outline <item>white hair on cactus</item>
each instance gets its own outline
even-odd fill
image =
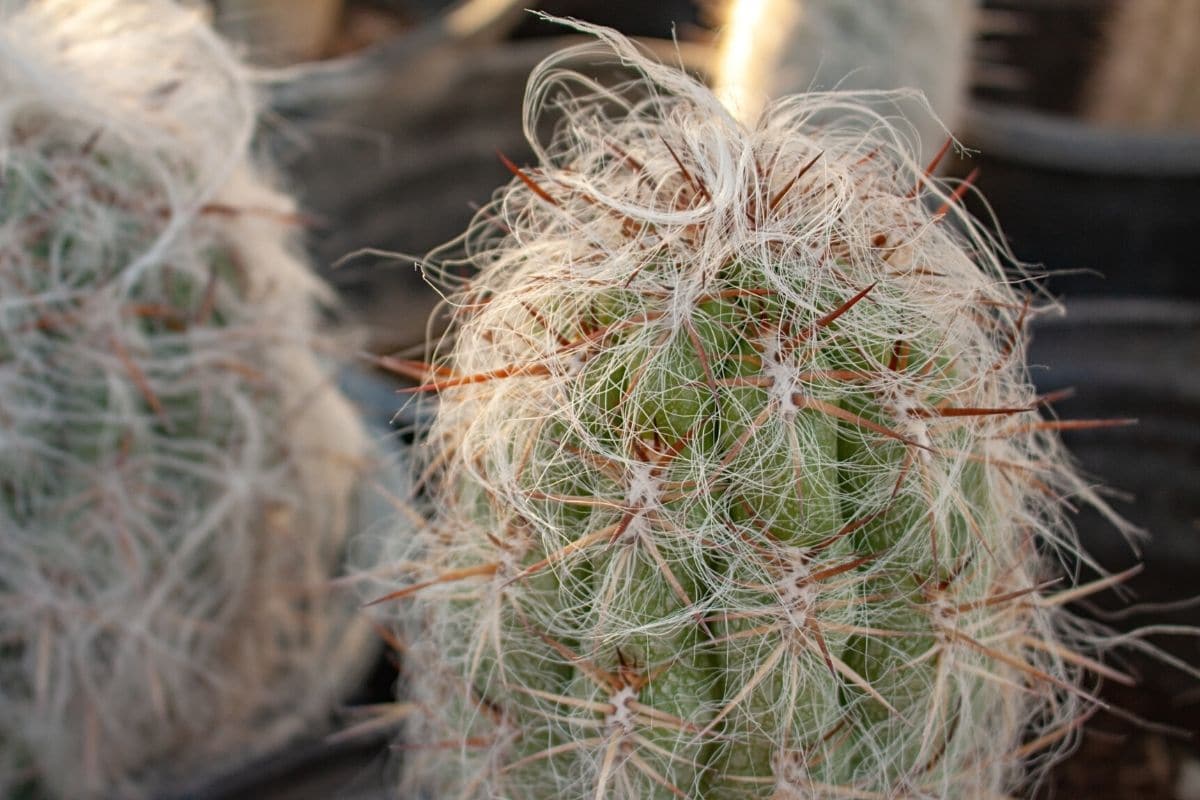
[[[362,655],[351,636],[349,599],[328,596],[353,514],[354,484],[368,452],[360,421],[317,356],[317,305],[332,295],[297,255],[294,202],[270,186],[249,159],[257,106],[249,75],[196,14],[161,0],[49,0],[0,4],[0,592],[0,795],[27,784],[69,798],[142,796],[165,783],[198,778],[275,748],[330,705],[338,676]]]
[[[432,518],[399,536],[394,562],[409,584],[383,598],[413,604],[400,619],[412,707],[403,779],[410,796],[555,798],[996,797],[1038,777],[1096,702],[1088,683],[1126,677],[1099,662],[1099,635],[1062,606],[1113,581],[1055,591],[1061,565],[1083,557],[1064,512],[1064,498],[1105,507],[1070,464],[1024,368],[1024,324],[1030,310],[993,239],[958,206],[963,190],[930,178],[896,125],[877,110],[886,93],[816,93],[780,99],[751,127],[741,124],[706,87],[676,69],[655,63],[612,30],[571,23],[600,40],[553,54],[532,73],[526,94],[525,127],[538,163],[515,174],[459,241],[432,257],[428,274],[445,288],[451,332],[413,370],[439,399],[419,449],[421,502]],[[625,84],[606,88],[566,65],[615,56],[636,74]]]

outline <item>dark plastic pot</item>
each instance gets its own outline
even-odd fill
[[[1117,572],[1142,563],[1144,570],[1125,585],[1134,595],[1123,599],[1110,592],[1078,605],[1075,610],[1124,632],[1145,626],[1200,625],[1200,520],[1200,303],[1159,300],[1076,300],[1068,303],[1066,317],[1042,319],[1034,328],[1030,359],[1039,389],[1046,392],[1073,387],[1077,394],[1055,406],[1062,419],[1137,417],[1135,426],[1067,432],[1063,439],[1091,477],[1125,495],[1112,498],[1115,510],[1147,531],[1137,556],[1112,525],[1095,512],[1083,510],[1076,522],[1084,546],[1108,571]],[[1100,691],[1111,708],[1088,720],[1077,752],[1054,769],[1036,799],[1068,798],[1178,800],[1181,770],[1200,761],[1200,696],[1195,679],[1155,658],[1123,651],[1108,659],[1138,677],[1134,688],[1107,682]],[[1148,640],[1189,665],[1200,665],[1200,637],[1186,634],[1151,636]],[[1141,613],[1128,614],[1130,601],[1141,607]],[[1084,580],[1097,577],[1084,570]]]
[[[1076,395],[1054,406],[1062,419],[1137,418],[1136,426],[1067,432],[1064,440],[1090,476],[1125,496],[1112,498],[1115,509],[1149,534],[1139,545],[1143,572],[1128,582],[1138,601],[1151,604],[1176,603],[1200,595],[1200,403],[1200,302],[1079,300],[1068,304],[1067,316],[1042,320],[1035,326],[1030,358],[1038,388],[1045,393],[1073,386]],[[1076,522],[1086,549],[1109,570],[1118,571],[1134,566],[1139,559],[1115,529],[1095,512],[1083,511]],[[1114,622],[1120,629],[1159,623],[1200,625],[1200,603],[1187,608],[1155,609]],[[1166,690],[1195,691],[1196,681],[1150,661],[1145,665],[1146,681]],[[1200,637],[1188,636],[1155,640],[1191,664],[1200,664]]]
[[[1200,228],[1200,133],[1157,134],[1111,130],[1040,112],[977,104],[968,116],[964,142],[978,152],[964,167],[980,166],[979,185],[1019,259],[1042,265],[1052,272],[1048,287],[1058,295],[1148,296],[1200,300],[1196,233]],[[987,215],[977,200],[972,210],[983,219]]]

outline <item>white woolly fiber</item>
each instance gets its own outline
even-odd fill
[[[277,746],[327,705],[346,645],[348,608],[326,594],[349,527],[355,475],[365,454],[365,437],[355,414],[315,355],[317,306],[330,295],[296,254],[294,204],[264,181],[249,159],[257,108],[248,74],[195,14],[164,0],[46,0],[0,3],[0,797],[23,786],[63,798],[132,797],[213,772]]]

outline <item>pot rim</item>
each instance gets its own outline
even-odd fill
[[[1193,132],[1151,132],[1100,126],[1059,115],[983,102],[976,102],[966,111],[965,128],[969,133],[969,146],[990,155],[1058,170],[1114,176],[1143,177],[1173,177],[1200,176],[1200,134]]]
[[[1060,301],[1061,312],[1041,315],[1036,319],[1035,328],[1078,327],[1092,325],[1119,326],[1132,326],[1140,329],[1155,328],[1189,328],[1200,329],[1200,302],[1195,301],[1141,297],[1082,297]]]

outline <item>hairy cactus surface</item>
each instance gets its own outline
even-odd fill
[[[413,712],[404,753],[407,796],[525,798],[991,798],[1033,779],[1091,705],[1087,672],[1125,678],[1094,659],[1092,637],[1061,605],[1097,587],[1055,584],[1061,557],[1078,557],[1063,498],[1100,502],[1071,469],[1025,372],[1023,323],[1030,311],[992,242],[957,205],[962,191],[934,181],[887,119],[853,94],[808,94],[773,103],[754,127],[743,126],[695,79],[650,61],[613,32],[579,25],[602,39],[547,59],[530,79],[525,114],[538,165],[520,169],[462,239],[465,255],[442,254],[434,273],[446,287],[451,330],[425,362],[406,365],[437,398],[435,422],[423,433],[420,480],[431,521],[404,537],[406,584],[381,599],[410,604],[405,655]],[[638,75],[626,85],[603,88],[565,63],[615,54]],[[547,143],[535,133],[557,122]]]
[[[142,796],[167,782],[174,788],[276,746],[329,705],[337,673],[357,657],[346,624],[353,609],[325,591],[339,567],[366,440],[357,416],[315,354],[318,304],[330,295],[296,254],[294,204],[266,183],[248,157],[257,108],[247,74],[196,15],[171,2],[148,0],[0,3],[0,506],[0,797],[49,795],[71,798]]]

